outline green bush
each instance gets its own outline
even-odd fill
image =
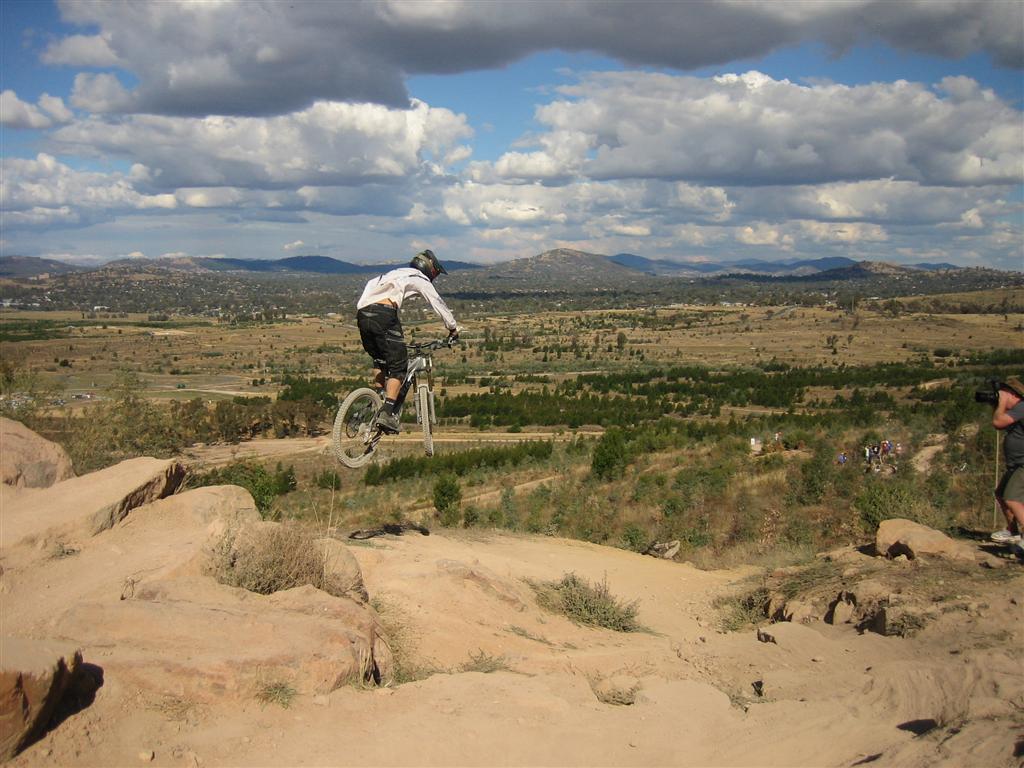
[[[641,528],[634,524],[628,524],[625,529],[622,536],[623,544],[625,548],[635,552],[642,552],[646,550],[648,546],[647,534]]]
[[[368,485],[378,485],[388,482],[446,471],[459,477],[477,469],[517,466],[525,461],[550,459],[554,445],[549,441],[528,441],[517,445],[479,448],[456,453],[429,457],[402,457],[381,465],[370,465],[364,476],[364,482]]]
[[[462,496],[461,488],[455,475],[450,473],[444,473],[436,482],[433,489],[433,496],[434,506],[438,513],[441,524],[446,527],[454,527],[458,525],[461,519],[461,512],[460,508]]]
[[[611,480],[621,475],[629,461],[629,457],[624,435],[621,429],[613,428],[607,430],[596,445],[592,457],[591,468],[595,476],[603,480]]]
[[[905,518],[928,524],[936,524],[927,511],[927,501],[912,483],[885,478],[879,478],[867,484],[853,502],[863,524],[868,531],[874,531],[884,519]]]
[[[314,476],[314,483],[317,487],[329,490],[340,490],[342,486],[342,480],[341,476],[336,470],[325,470]]]

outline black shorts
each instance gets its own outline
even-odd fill
[[[408,353],[405,345],[403,331],[396,308],[381,304],[373,304],[357,311],[357,323],[363,347],[373,360],[375,367],[383,371],[386,377],[391,378],[403,379],[408,369]]]

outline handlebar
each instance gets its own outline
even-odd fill
[[[433,340],[428,342],[418,343],[409,343],[405,345],[408,350],[415,352],[426,351],[428,350],[433,351],[445,347],[452,348],[458,341],[448,339],[444,340]]]

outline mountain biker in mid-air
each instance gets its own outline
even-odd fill
[[[452,313],[433,286],[433,282],[439,274],[448,273],[431,250],[427,249],[417,254],[407,267],[397,268],[368,281],[357,304],[357,323],[363,347],[373,360],[374,384],[379,389],[384,389],[385,398],[383,407],[376,424],[386,432],[398,433],[400,429],[396,400],[408,368],[408,354],[399,317],[399,310],[405,298],[415,293],[422,296],[441,319],[449,332],[448,342],[458,341],[459,329]]]

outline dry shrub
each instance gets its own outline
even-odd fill
[[[592,585],[584,579],[571,572],[565,574],[560,581],[536,583],[528,582],[535,592],[539,606],[550,611],[563,614],[578,623],[623,632],[635,632],[643,630],[637,620],[639,601],[623,602],[611,595],[606,579],[599,583]]]
[[[310,530],[294,522],[278,523],[263,523],[229,527],[210,549],[207,572],[220,583],[241,588],[261,594],[268,594],[308,584],[332,594],[338,593],[328,576],[324,550],[315,543],[315,536]]]
[[[469,655],[470,659],[459,666],[458,670],[462,672],[469,672],[492,673],[498,671],[510,671],[510,667],[506,658],[504,655],[495,656],[481,649],[477,655],[471,652]]]
[[[408,617],[399,605],[377,594],[370,603],[387,638],[393,659],[393,684],[399,685],[424,679],[430,676],[445,671],[435,663],[421,660],[417,655],[418,645],[418,638]]]

